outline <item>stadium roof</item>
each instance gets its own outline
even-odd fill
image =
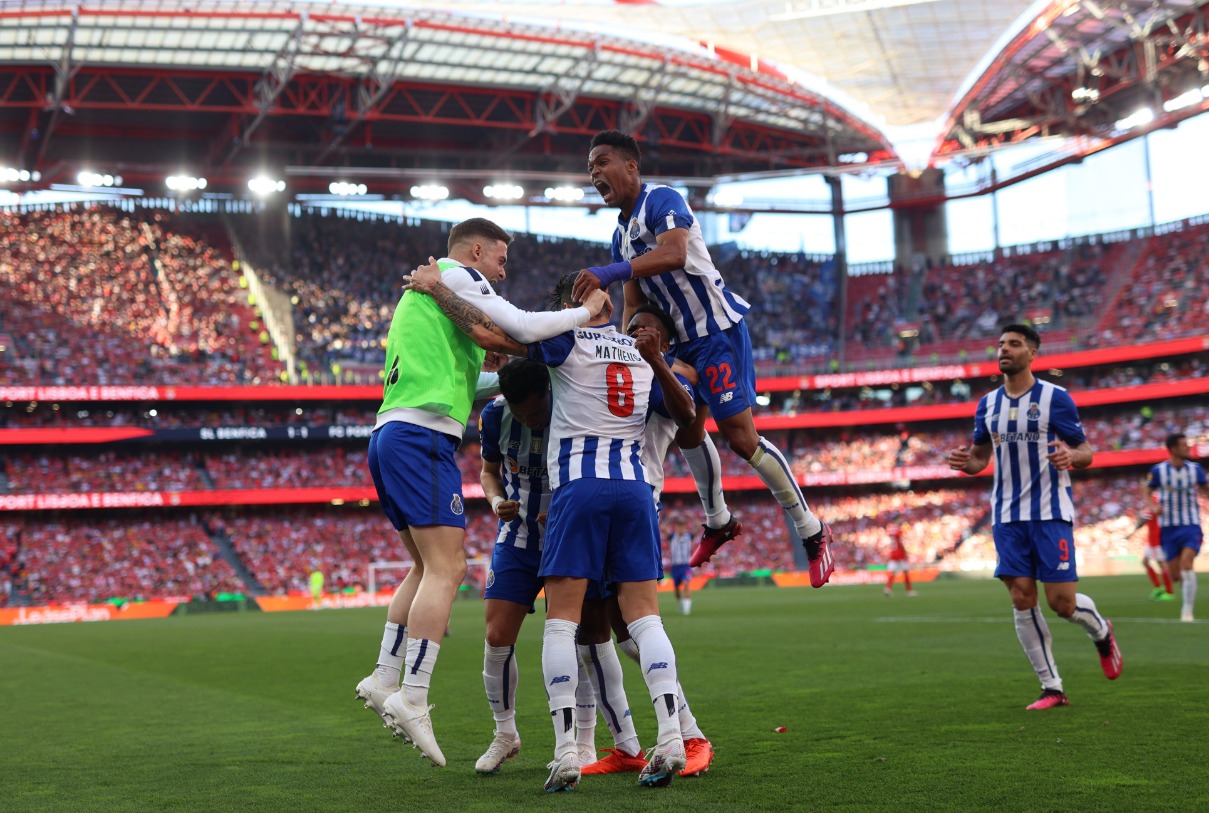
[[[645,144],[647,173],[682,178],[747,175],[894,161],[901,157],[891,136],[900,125],[935,125],[932,156],[988,150],[1004,143],[1044,135],[1084,135],[1080,150],[1091,151],[1121,136],[1114,124],[1143,99],[1157,108],[1184,93],[1184,105],[1159,114],[1153,127],[1209,108],[1208,92],[1192,100],[1185,91],[1209,83],[1204,0],[1115,0],[1110,8],[1091,0],[751,0],[572,0],[490,3],[448,0],[440,4],[196,0],[189,2],[103,0],[77,5],[51,0],[16,0],[0,4],[0,162],[56,173],[77,166],[81,156],[125,168],[127,177],[159,175],[167,163],[232,177],[264,163],[322,175],[350,165],[417,177],[436,169],[480,186],[485,173],[507,171],[515,178],[581,178],[587,135],[611,126],[637,133]]]

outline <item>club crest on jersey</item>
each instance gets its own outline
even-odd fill
[[[464,507],[462,497],[458,494],[454,494],[450,504],[450,509],[452,513],[461,516],[464,512]]]
[[[1034,402],[1035,403],[1031,403],[1027,411],[1027,416],[1029,420],[1038,420],[1040,416],[1040,408],[1039,404]]]
[[[488,572],[486,581],[485,586],[489,589],[494,586],[495,580],[495,575],[493,569],[489,569]]]
[[[635,217],[631,219],[628,230],[630,239],[636,239],[640,232],[640,226],[638,218]]]

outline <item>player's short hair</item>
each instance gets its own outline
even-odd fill
[[[641,159],[641,154],[636,140],[632,136],[617,130],[606,130],[597,133],[593,138],[590,145],[590,150],[600,146],[610,146],[619,152],[628,160],[633,160],[640,165]]]
[[[464,221],[453,226],[449,234],[447,250],[452,253],[455,246],[479,239],[497,241],[510,245],[514,237],[508,232],[493,222],[485,218],[476,217]]]
[[[499,385],[504,398],[510,403],[520,404],[535,395],[543,395],[549,388],[549,374],[546,365],[523,358],[515,358],[499,369]]]
[[[577,270],[563,274],[547,294],[545,301],[545,309],[552,311],[561,310],[569,304],[574,304],[572,297],[575,281],[578,276]]]
[[[1180,441],[1186,439],[1186,434],[1181,432],[1168,434],[1164,442],[1166,449],[1169,451],[1173,450]]]
[[[673,341],[677,338],[677,334],[674,321],[667,312],[656,306],[648,303],[637,308],[631,316],[631,319],[639,314],[644,313],[650,314],[656,317],[668,332],[669,338]],[[629,326],[626,325],[627,331]]]
[[[1041,336],[1035,329],[1028,325],[1018,323],[1004,326],[1001,330],[1001,334],[1006,333],[1016,333],[1023,336],[1028,344],[1035,350],[1038,350],[1041,344]]]

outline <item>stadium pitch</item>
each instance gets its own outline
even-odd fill
[[[841,809],[849,811],[1209,810],[1209,710],[1203,700],[1209,656],[1209,623],[1180,624],[1171,603],[1151,603],[1144,576],[1086,579],[1083,587],[1114,622],[1126,663],[1120,680],[1105,681],[1092,645],[1081,630],[1048,614],[1070,707],[1026,713],[1040,689],[1016,641],[1006,590],[991,580],[921,584],[918,598],[884,597],[880,586],[809,589],[709,588],[695,596],[693,616],[679,616],[669,596],[663,605],[688,698],[717,755],[712,771],[661,790],[643,789],[631,774],[587,777],[571,794],[543,794],[553,738],[540,677],[541,613],[530,617],[518,645],[521,754],[494,776],[478,776],[472,765],[491,740],[492,722],[481,685],[483,613],[479,601],[458,601],[432,693],[434,729],[450,766],[434,769],[353,699],[354,685],[371,670],[382,630],[383,610],[196,615],[162,620],[0,629],[0,810],[27,811],[494,811],[543,809],[724,811]],[[636,667],[623,658],[631,704],[644,745],[654,739],[654,719]],[[599,748],[612,745],[603,721],[596,732]]]

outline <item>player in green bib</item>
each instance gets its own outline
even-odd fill
[[[438,306],[430,297],[407,291],[398,304],[388,334],[383,400],[369,446],[369,466],[383,510],[396,529],[414,565],[391,599],[376,670],[358,684],[356,694],[397,734],[405,736],[436,766],[446,762],[433,734],[428,699],[431,678],[455,596],[465,576],[465,520],[460,471],[455,458],[471,408],[485,353]],[[600,312],[583,307],[567,311],[530,313],[516,308],[494,292],[492,284],[504,278],[511,235],[488,219],[474,218],[456,225],[450,231],[447,256],[438,262],[443,283],[522,343],[544,340],[586,323]]]

